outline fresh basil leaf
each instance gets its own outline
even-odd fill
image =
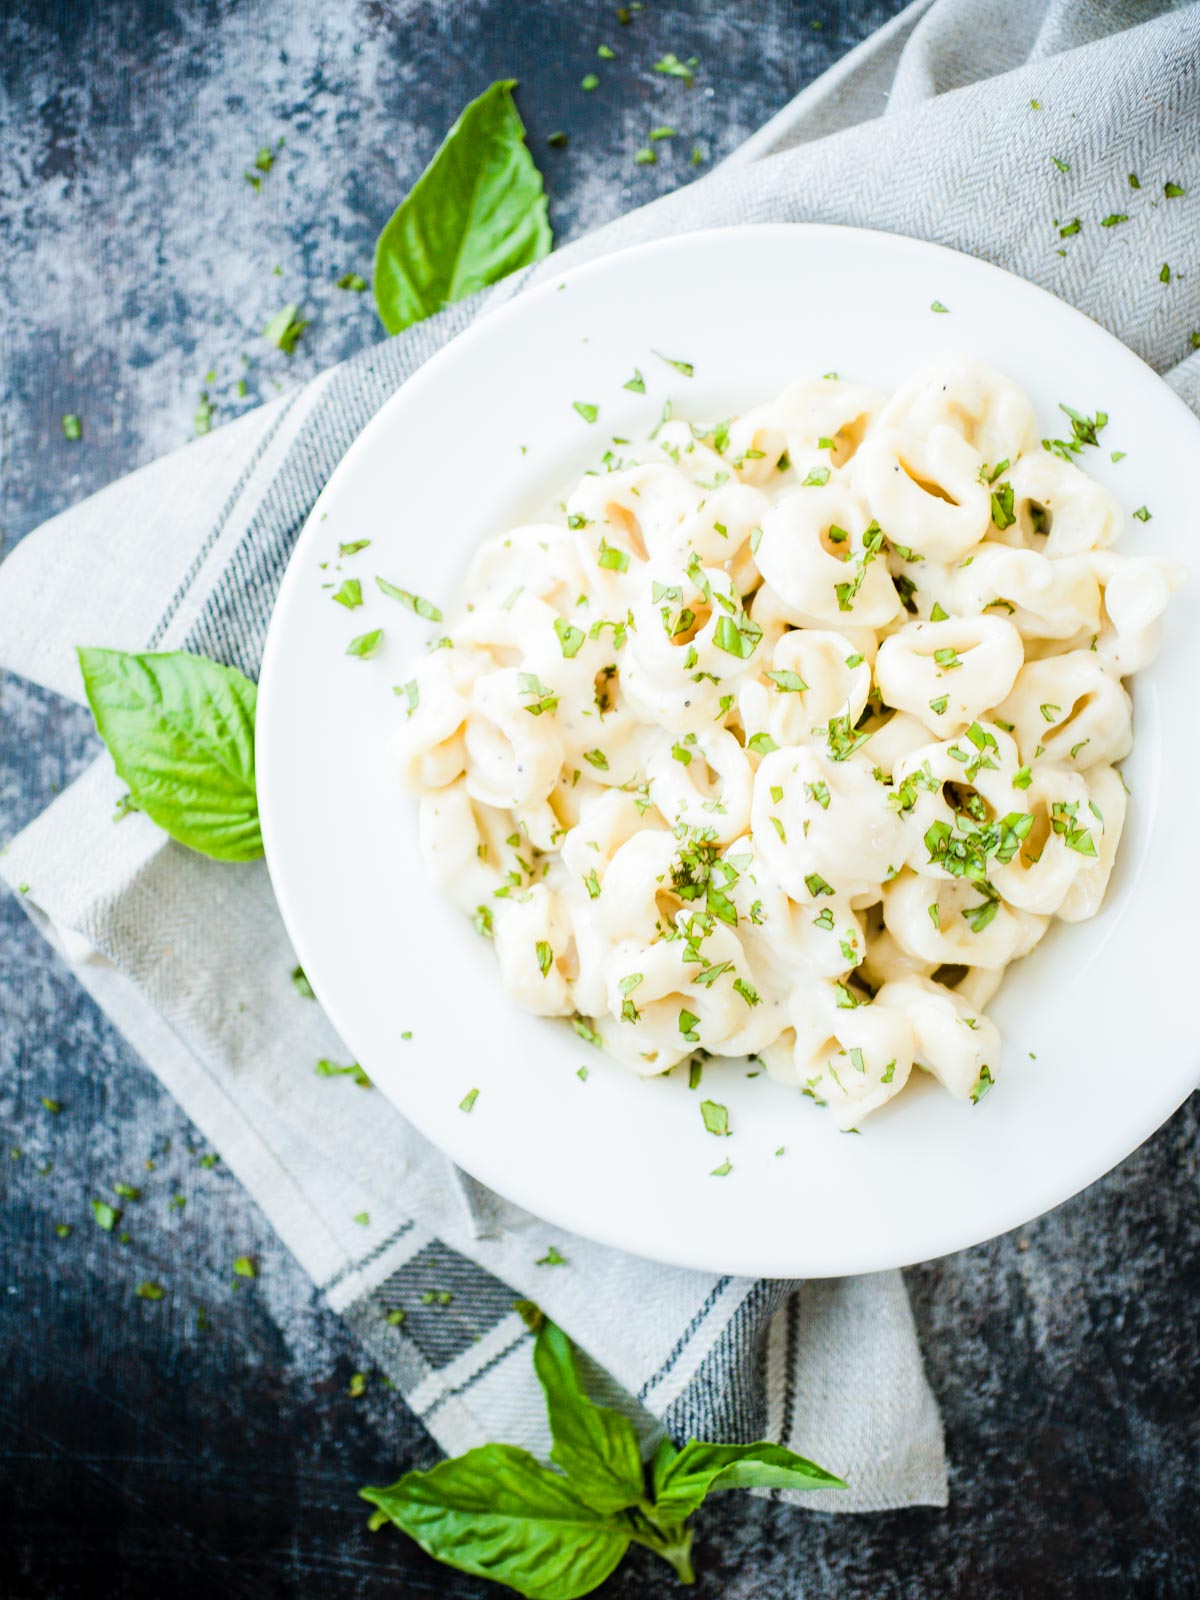
[[[217,860],[246,861],[263,855],[255,785],[256,685],[234,669],[186,652],[138,654],[106,649],[79,648],[78,655],[88,700],[99,732],[136,807],[177,841]]]
[[[524,126],[512,99],[513,79],[494,83],[463,110],[423,174],[384,227],[376,246],[373,282],[378,311],[386,330],[392,335],[549,253],[553,242],[541,177],[524,141]]]
[[[771,1487],[804,1490],[847,1487],[843,1481],[813,1463],[779,1445],[763,1441],[746,1445],[701,1443],[692,1439],[672,1457],[661,1451],[655,1458],[652,1475],[655,1498],[655,1516],[676,1521],[690,1516],[710,1493],[737,1488]]]
[[[528,1452],[513,1446],[489,1444],[423,1472],[410,1472],[389,1487],[360,1489],[361,1496],[379,1508],[370,1520],[373,1529],[389,1519],[435,1558],[468,1573],[505,1583],[530,1600],[574,1600],[596,1588],[617,1566],[631,1541],[629,1527],[584,1505],[562,1476],[539,1464]]]
[[[644,1475],[636,1431],[629,1419],[616,1410],[596,1405],[583,1389],[572,1343],[556,1325],[545,1319],[537,1331],[534,1353],[535,1371],[545,1393],[549,1421],[554,1441],[549,1458],[567,1473],[576,1492],[599,1512],[616,1512],[638,1503],[644,1496]]]

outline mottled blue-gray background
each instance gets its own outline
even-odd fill
[[[559,237],[574,235],[703,171],[898,7],[896,0],[652,0],[624,26],[612,5],[570,0],[173,0],[4,1],[0,5],[0,557],[43,518],[192,435],[203,390],[219,422],[381,336],[369,299],[333,289],[337,274],[369,271],[373,238],[464,102],[497,76],[514,76]],[[490,1587],[437,1568],[390,1531],[369,1536],[355,1487],[434,1460],[430,1439],[377,1382],[358,1400],[346,1392],[359,1355],[236,1182],[206,1156],[194,1132],[0,890],[0,1594],[13,1600],[53,1597],[484,1595]],[[945,1414],[953,1480],[950,1510],[832,1519],[730,1495],[701,1517],[698,1595],[743,1600],[794,1597],[1192,1596],[1200,1592],[1199,1124],[1195,1100],[1116,1174],[1022,1233],[907,1274],[932,1380]],[[10,836],[89,760],[93,745],[80,711],[0,676],[0,842]],[[312,321],[291,361],[258,336],[266,318],[293,299]],[[604,1590],[625,1600],[669,1593],[666,1571],[642,1552]],[[126,1244],[95,1227],[88,1202],[117,1181],[142,1188],[125,1206]],[[700,58],[693,89],[649,71],[666,50]],[[285,141],[258,195],[243,177],[259,146]],[[678,127],[651,168],[632,160],[652,125]],[[258,1280],[234,1282],[230,1263],[244,1253],[258,1260]],[[61,413],[82,416],[82,442],[63,440]],[[145,1278],[167,1286],[160,1304],[134,1298]],[[571,136],[565,152],[545,144],[556,128]]]

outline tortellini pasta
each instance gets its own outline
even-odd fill
[[[712,428],[668,419],[644,445],[608,452],[550,519],[494,537],[475,556],[461,613],[403,686],[409,716],[395,737],[398,773],[420,797],[420,842],[435,879],[495,945],[504,988],[530,1012],[565,1019],[638,1073],[655,1076],[696,1055],[753,1056],[853,1129],[923,1071],[958,1099],[979,1101],[999,1070],[1000,1035],[984,1013],[1007,965],[1031,952],[1054,920],[1079,921],[1100,909],[1127,809],[1118,763],[1132,748],[1132,705],[1122,679],[1150,661],[1177,570],[1165,562],[1111,551],[1125,519],[1114,498],[1081,470],[1091,424],[1084,418],[1071,443],[1041,442],[1031,402],[1007,377],[957,357],[920,373],[893,396],[833,377],[795,384],[776,400]]]

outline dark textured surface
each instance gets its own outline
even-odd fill
[[[624,28],[611,7],[550,0],[451,4],[122,0],[38,5],[0,6],[0,552],[58,508],[189,437],[202,388],[223,419],[379,336],[370,301],[331,288],[337,273],[368,270],[374,235],[464,101],[498,75],[514,75],[560,236],[580,231],[689,177],[692,144],[717,159],[898,5],[749,0],[684,4],[654,0]],[[345,1392],[359,1355],[238,1185],[200,1150],[193,1130],[0,890],[0,1596],[13,1597],[484,1595],[488,1587],[438,1569],[396,1536],[368,1536],[354,1487],[433,1460],[433,1445],[395,1399],[376,1385],[357,1401]],[[953,1462],[951,1509],[859,1518],[818,1517],[732,1495],[703,1517],[697,1545],[701,1597],[1188,1596],[1200,1593],[1199,1117],[1195,1100],[1119,1172],[1025,1232],[907,1275]],[[10,836],[82,768],[91,748],[84,714],[10,679],[0,679],[0,840]],[[313,320],[291,364],[257,337],[264,320],[291,299]],[[143,1188],[125,1205],[126,1244],[96,1228],[88,1206],[117,1180]],[[669,1577],[641,1554],[604,1591],[625,1600],[670,1592]],[[693,91],[648,71],[663,50],[701,58]],[[669,121],[682,133],[653,169],[632,162],[649,127]],[[257,197],[241,176],[259,145],[287,140]],[[83,442],[65,442],[58,419],[67,410],[83,417]],[[230,1264],[243,1253],[260,1263],[256,1282],[235,1281]],[[146,1278],[168,1286],[160,1304],[133,1296]],[[565,153],[544,145],[556,127],[571,134]],[[578,83],[592,69],[603,81],[589,96]]]

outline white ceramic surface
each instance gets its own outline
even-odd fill
[[[1005,1037],[993,1092],[976,1107],[916,1081],[857,1136],[842,1136],[819,1107],[739,1065],[705,1065],[703,1092],[729,1105],[732,1138],[707,1134],[684,1069],[643,1081],[579,1040],[566,1024],[524,1015],[502,993],[491,947],[432,887],[417,849],[414,802],[398,790],[386,753],[404,707],[391,691],[436,629],[377,592],[374,574],[443,603],[453,595],[478,541],[555,503],[612,439],[647,432],[670,397],[677,415],[711,421],[772,395],[794,378],[831,371],[891,388],[935,354],[960,351],[1000,367],[1030,391],[1048,435],[1070,428],[1055,403],[1110,413],[1102,448],[1082,462],[1130,511],[1147,503],[1153,520],[1130,522],[1119,549],[1167,554],[1195,568],[1200,424],[1149,368],[1107,333],[1045,292],[974,259],[901,237],[820,226],[760,226],[675,238],[591,263],[487,316],[415,376],[368,425],[330,481],[298,542],[271,622],[258,707],[259,790],[268,865],[295,948],[323,1006],[381,1092],[469,1173],[559,1226],[664,1261],[741,1274],[835,1276],[914,1262],[971,1245],[1028,1221],[1110,1170],[1168,1117],[1197,1083],[1196,975],[1191,972],[1197,754],[1195,689],[1200,680],[1200,584],[1176,595],[1159,661],[1134,684],[1136,746],[1124,770],[1134,798],[1107,904],[1094,922],[1055,928],[988,1008]],[[361,577],[366,604],[352,613],[331,602],[330,578]],[[352,635],[384,626],[384,649],[370,662],[343,654]],[[337,568],[338,542],[360,538],[372,545]],[[644,397],[622,388],[636,365],[647,379]],[[651,352],[694,362],[689,381]],[[574,400],[600,406],[592,427],[572,409]],[[469,1116],[458,1105],[471,1087],[481,1091]],[[728,1157],[729,1176],[709,1176]]]

